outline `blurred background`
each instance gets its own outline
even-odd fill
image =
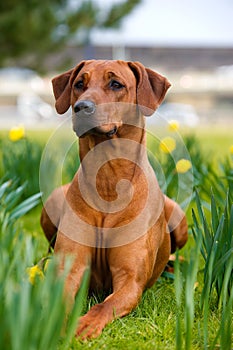
[[[4,129],[16,124],[22,123],[31,127],[48,127],[62,120],[55,112],[50,78],[63,71],[71,68],[83,59],[120,59],[138,61],[168,77],[172,85],[165,102],[159,109],[169,119],[178,120],[181,124],[193,127],[203,125],[233,125],[233,0],[195,0],[191,1],[177,0],[54,0],[47,1],[30,0],[13,0],[0,3],[0,128]]]

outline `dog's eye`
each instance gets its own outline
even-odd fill
[[[123,88],[125,86],[119,82],[115,80],[111,80],[109,85],[112,90],[119,90]]]
[[[82,80],[80,80],[74,84],[74,87],[77,89],[83,89],[84,88],[84,84]]]

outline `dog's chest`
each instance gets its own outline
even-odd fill
[[[107,256],[107,251],[109,250],[102,248],[93,248],[92,255],[91,274],[90,289],[94,291],[100,291],[104,290],[109,291],[111,287],[112,283],[111,279],[111,275],[108,263]]]

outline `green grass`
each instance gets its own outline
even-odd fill
[[[140,349],[151,350],[149,349],[181,350],[186,343],[185,349],[205,349],[207,345],[205,332],[208,331],[208,345],[213,344],[218,330],[224,320],[222,310],[218,304],[217,294],[213,291],[208,302],[208,314],[203,313],[200,302],[203,292],[204,283],[203,274],[205,262],[200,253],[196,255],[195,250],[196,244],[190,231],[189,242],[181,252],[187,261],[179,267],[180,279],[175,285],[173,280],[161,277],[157,283],[143,294],[141,302],[136,309],[127,316],[113,322],[106,327],[99,338],[85,342],[73,338],[69,348],[74,350],[83,349],[127,349],[131,350]],[[218,161],[229,157],[229,148],[233,143],[231,130],[226,128],[215,129],[211,127],[197,130],[184,130],[181,134],[187,136],[194,133],[196,137],[190,153],[197,168],[200,172],[198,153],[202,155],[201,162],[216,165]],[[19,220],[19,225],[26,237],[32,237],[37,243],[37,248],[34,254],[34,264],[47,254],[48,245],[39,224],[41,204]],[[30,131],[26,133],[29,139],[45,145],[48,138],[52,133],[48,131]],[[218,198],[223,201],[217,202],[217,206],[221,207],[224,201],[227,188],[224,183],[223,189],[218,190]],[[188,212],[189,227],[193,226],[193,220],[191,214],[192,207],[197,208],[193,200]],[[203,203],[207,202],[210,204],[210,193],[209,188],[202,198]],[[88,298],[84,312],[95,302],[96,298]],[[64,350],[64,340],[60,339],[58,350]],[[7,132],[0,132],[0,140],[7,137]],[[220,349],[220,337],[213,349]],[[211,217],[209,209],[205,209],[207,220]],[[192,269],[194,261],[200,263],[196,266],[197,272]],[[209,186],[214,185],[215,179],[213,176],[212,182]],[[176,347],[180,340],[182,348]],[[180,321],[177,327],[177,314]],[[200,180],[204,181],[204,172]],[[205,319],[208,315],[208,323]],[[221,182],[220,178],[217,185]]]
[[[214,158],[220,159],[224,157],[225,156],[229,155],[229,149],[233,144],[232,130],[232,126],[228,127],[224,126],[213,127],[209,125],[197,130],[194,133],[200,143],[202,147],[203,152],[207,153],[212,153],[214,156]]]
[[[176,308],[174,285],[169,281],[162,279],[144,293],[140,304],[131,314],[121,319],[115,321],[111,324],[107,326],[100,338],[92,340],[87,343],[82,343],[77,340],[73,340],[73,349],[139,349],[153,350],[156,349],[175,349]],[[195,349],[200,349],[202,341],[198,334],[199,330],[199,326],[197,322],[193,331],[197,345],[192,348]],[[218,322],[212,324],[213,330]],[[215,334],[213,331],[213,338]]]
[[[221,126],[215,126],[207,125],[200,128],[196,128],[192,129],[188,128],[181,129],[180,132],[182,136],[190,135],[195,135],[198,141],[200,142],[203,152],[208,153],[213,152],[215,159],[227,155],[229,152],[229,148],[233,143],[232,132],[232,128],[225,125]],[[54,131],[53,129],[47,130],[42,129],[40,130],[27,130],[26,132],[29,139],[40,142],[44,145],[52,135]],[[0,130],[0,140],[8,137],[8,130]]]

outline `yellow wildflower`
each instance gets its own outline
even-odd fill
[[[174,120],[172,120],[168,122],[168,130],[174,132],[179,130],[179,126],[180,126],[178,121]]]
[[[191,170],[192,165],[190,161],[186,159],[180,159],[176,164],[176,171],[179,173],[186,173],[190,168]]]
[[[162,139],[159,146],[161,151],[165,153],[171,153],[174,149],[175,151],[176,146],[176,142],[174,138],[168,137],[166,137]]]
[[[9,136],[10,140],[14,142],[19,140],[23,138],[24,138],[25,134],[25,130],[23,125],[18,125],[20,126],[13,127],[9,132]]]
[[[233,156],[233,145],[231,145],[229,151],[230,149],[230,152]]]
[[[34,266],[27,268],[27,271],[30,283],[33,284],[35,283],[35,278],[36,280],[37,276],[41,279],[45,278],[44,277],[43,271],[42,271],[38,265],[34,265]]]

